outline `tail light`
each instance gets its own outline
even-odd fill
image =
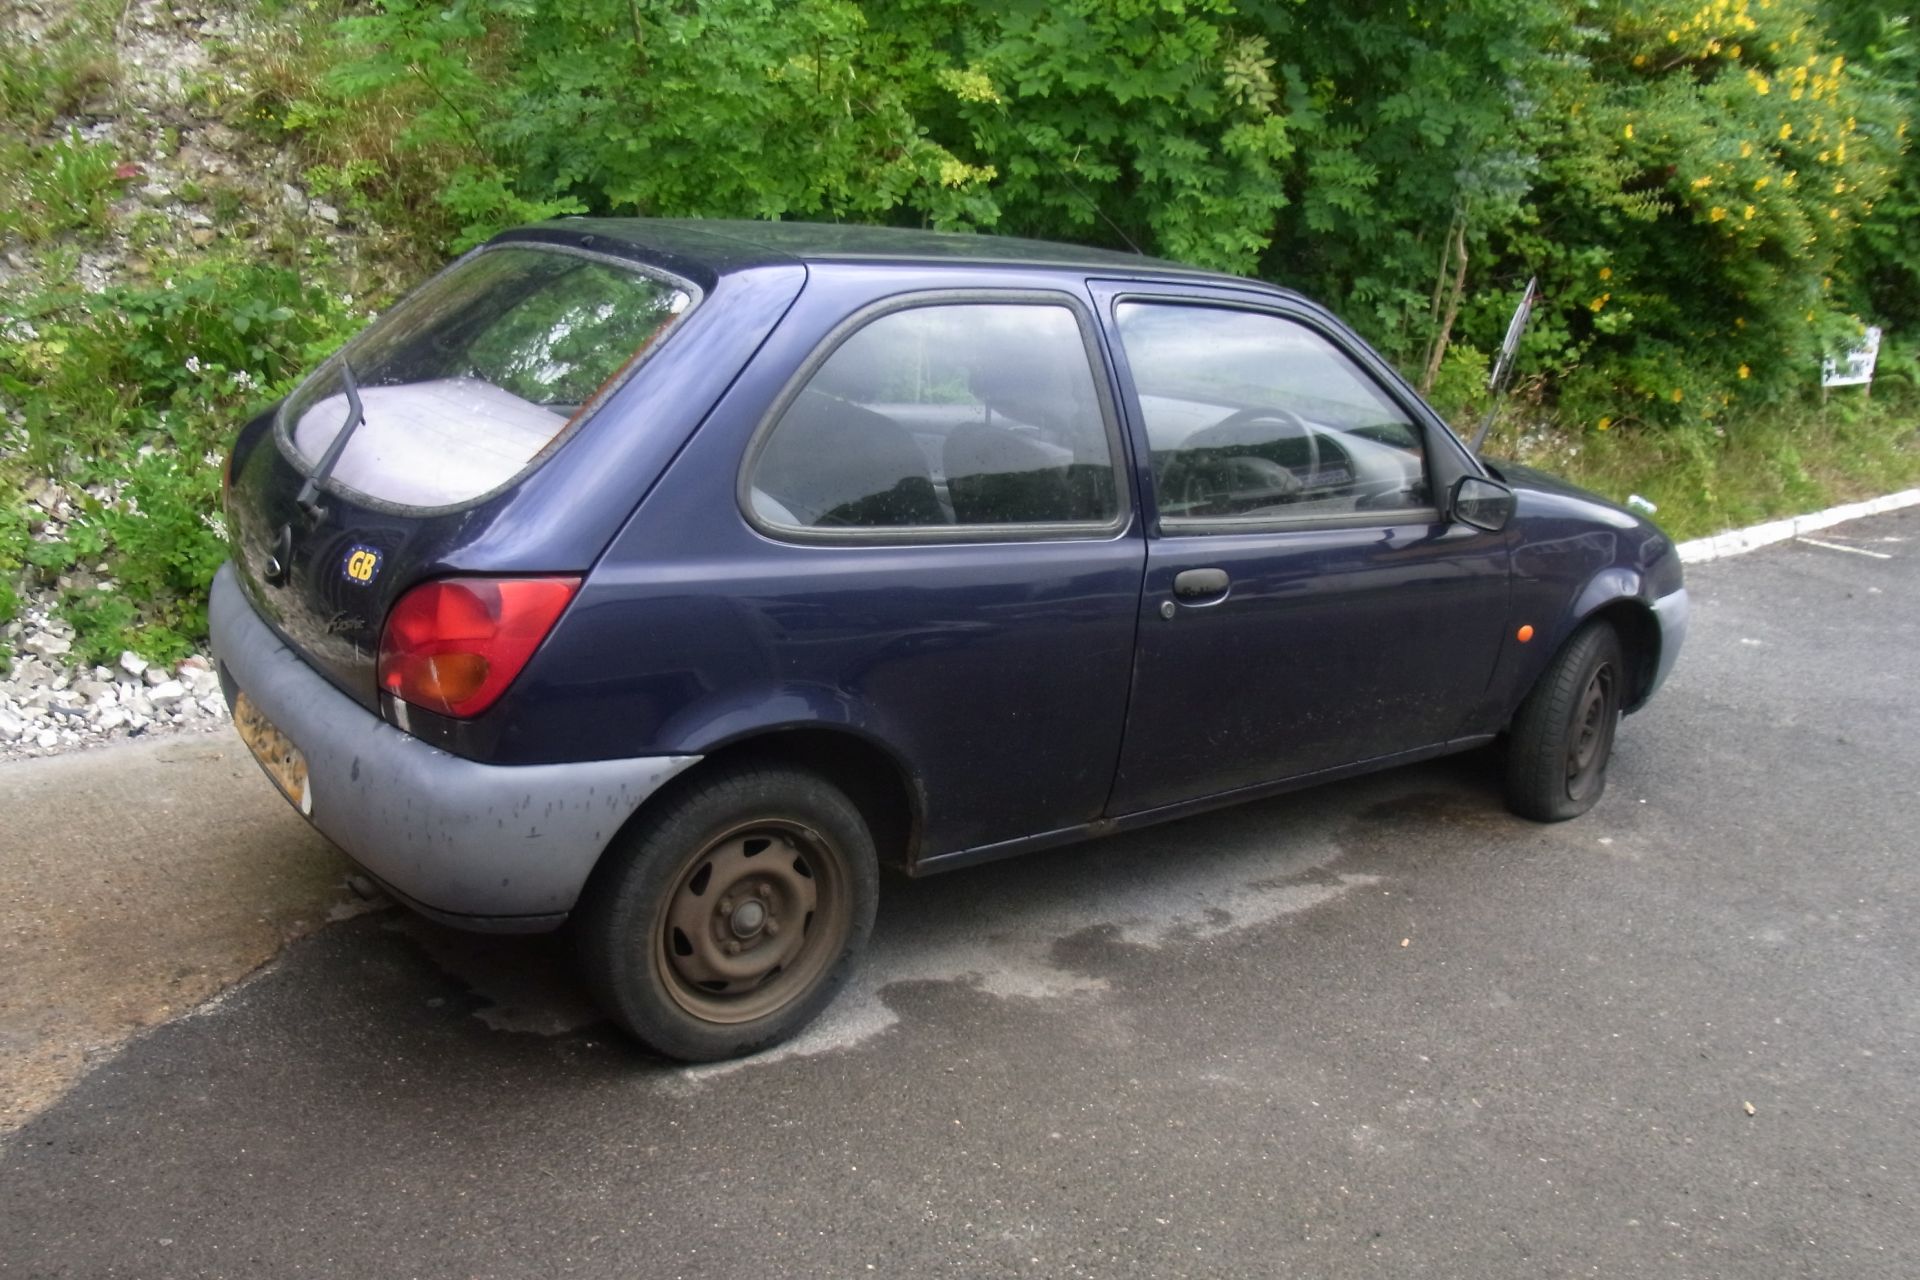
[[[449,717],[464,718],[478,715],[493,704],[520,672],[579,588],[579,577],[491,578],[461,577],[432,580],[411,589],[391,608],[383,630],[378,661],[380,689],[408,703]]]

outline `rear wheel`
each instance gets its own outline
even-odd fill
[[[641,1042],[665,1056],[692,1061],[729,1058],[769,1047],[795,1034],[828,1004],[854,966],[870,932],[877,898],[876,861],[871,837],[858,810],[839,790],[811,773],[784,767],[741,767],[714,774],[667,798],[620,838],[588,887],[576,920],[584,973],[608,1013]]]
[[[1604,793],[1607,770],[1625,689],[1626,669],[1618,636],[1607,623],[1595,620],[1578,631],[1542,675],[1515,715],[1508,750],[1506,789],[1509,808],[1522,816],[1546,823],[1570,819],[1588,811]]]

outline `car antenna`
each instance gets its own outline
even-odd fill
[[[1538,298],[1537,276],[1530,277],[1522,298],[1511,319],[1503,344],[1488,381],[1490,404],[1471,441],[1470,450],[1478,456],[1497,414],[1500,400],[1512,379],[1518,347],[1530,321],[1533,308]]]
[[[1138,256],[1147,256],[1125,231],[1105,213],[1096,201],[1076,182],[1071,174],[1062,169],[1061,175],[1070,187],[1107,226]]]
[[[348,403],[348,415],[312,473],[307,478],[296,496],[296,502],[311,518],[318,520],[322,513],[319,497],[322,486],[331,473],[354,432],[364,421],[365,417],[356,381],[348,361],[342,357],[340,363],[341,379]]]

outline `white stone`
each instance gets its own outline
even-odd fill
[[[164,666],[154,665],[148,667],[143,674],[143,678],[148,686],[157,686],[170,680],[170,674]]]
[[[115,730],[129,723],[131,718],[128,712],[117,707],[113,707],[103,711],[95,722],[97,727],[103,732]]]
[[[0,741],[16,741],[24,735],[26,727],[25,722],[19,717],[8,711],[0,710]]]
[[[179,701],[186,696],[186,688],[180,681],[168,679],[154,686],[148,696],[152,704],[159,706],[165,706]]]
[[[35,740],[38,746],[42,748],[52,748],[60,743],[60,734],[52,729],[46,729],[39,732]]]
[[[131,651],[123,651],[119,658],[119,667],[131,676],[139,676],[149,667],[147,661]]]
[[[71,642],[46,630],[27,637],[22,643],[21,647],[23,651],[42,657],[56,657],[64,655],[71,650]]]

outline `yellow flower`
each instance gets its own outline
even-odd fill
[[[1789,123],[1783,123],[1780,128],[1778,135],[1779,139],[1783,141],[1788,140],[1792,135],[1792,125]]]
[[[1612,272],[1610,267],[1602,267],[1598,273],[1598,278],[1603,281],[1611,279]]]
[[[1738,60],[1742,54],[1742,45],[1736,44],[1729,48],[1729,54],[1732,59]]]
[[[1677,43],[1679,36],[1678,30],[1670,29],[1667,33],[1667,39],[1669,43]]]
[[[1829,214],[1831,220],[1838,220],[1841,216],[1841,211],[1836,208],[1829,208]]]
[[[1744,317],[1737,317],[1734,323],[1737,328],[1743,329],[1747,326]]]
[[[1644,67],[1647,61],[1646,54],[1636,54],[1632,60],[1632,65],[1636,67]]]
[[[1845,58],[1837,56],[1832,61],[1830,68],[1830,74],[1836,76],[1840,74],[1845,65]]]
[[[1698,190],[1704,189],[1712,183],[1713,179],[1709,176],[1703,176],[1694,180],[1691,184],[1693,189]]]
[[[1752,220],[1756,213],[1756,207],[1750,204],[1744,207],[1743,220]]]
[[[1605,431],[1609,429],[1612,423],[1611,416],[1602,416],[1596,423],[1596,429],[1600,431]]]
[[[1682,403],[1684,396],[1683,390],[1676,388],[1670,393],[1670,398],[1673,403]]]
[[[1741,158],[1748,158],[1752,156],[1754,148],[1751,142],[1742,140],[1740,151]]]
[[[1610,293],[1603,293],[1603,294],[1591,300],[1589,304],[1590,310],[1597,313],[1603,308],[1610,299]]]
[[[1771,180],[1769,176],[1763,176],[1755,180],[1753,185],[1755,190],[1761,190],[1765,188],[1769,185]]]
[[[1715,206],[1709,210],[1709,220],[1716,223],[1725,219],[1726,211],[1723,207]]]
[[[1748,379],[1750,375],[1750,369],[1747,364],[1743,363],[1738,368],[1738,377],[1743,380]]]
[[[1634,136],[1634,127],[1630,122],[1624,126],[1623,134],[1624,138],[1631,140]]]

